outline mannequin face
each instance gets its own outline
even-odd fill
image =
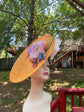
[[[40,81],[41,79],[41,81],[45,81],[48,80],[50,71],[48,65],[49,67],[49,64],[47,60],[35,73],[30,77]]]

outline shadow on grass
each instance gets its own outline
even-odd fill
[[[22,112],[22,106],[25,100],[25,99],[27,96],[29,92],[30,88],[30,82],[29,78],[26,80],[20,83],[15,84],[10,82],[9,79],[9,71],[4,71],[6,72],[2,71],[0,73],[0,112]]]
[[[57,88],[59,87],[63,88],[61,87],[77,88],[84,88],[84,69],[60,69],[59,71],[55,71],[50,74],[50,78],[45,84],[44,89],[48,91],[52,94],[53,98],[53,99],[58,95]]]
[[[30,82],[29,78],[26,80],[20,83],[14,84],[9,81],[9,71],[1,71],[0,74],[0,112],[22,112],[22,106],[30,90]],[[56,98],[58,94],[57,89],[59,87],[75,87],[73,88],[78,87],[76,88],[84,87],[84,69],[61,69],[58,71],[51,72],[50,77],[50,79],[49,80],[45,82],[44,86],[44,90],[50,93],[51,95],[52,93],[52,99],[55,99]]]

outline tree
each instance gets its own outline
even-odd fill
[[[7,47],[5,46],[10,46],[10,43],[13,42],[13,44],[18,42],[19,41],[23,41],[24,39],[25,43],[27,40],[27,44],[30,44],[32,40],[36,39],[39,35],[44,35],[42,34],[48,33],[52,35],[55,35],[56,33],[57,32],[62,40],[64,41],[66,39],[70,38],[70,34],[73,33],[73,37],[74,38],[76,39],[80,33],[81,31],[81,35],[84,31],[83,30],[84,25],[82,24],[84,20],[83,16],[82,16],[73,8],[64,0],[50,0],[52,1],[44,0],[6,0],[2,0],[0,6],[0,27],[1,25],[0,34],[0,48]],[[74,0],[72,1],[70,0],[68,1],[74,2]],[[72,31],[74,29],[76,30],[73,32]],[[77,4],[78,3],[74,4],[77,5]],[[78,0],[75,0],[76,1]]]
[[[9,38],[8,34],[12,35],[12,39],[11,40],[15,38],[16,43],[19,39],[20,41],[27,38],[27,44],[31,43],[31,41],[37,37],[40,33],[42,29],[42,27],[43,25],[48,26],[47,23],[48,25],[49,19],[48,14],[45,14],[46,11],[47,13],[49,12],[44,10],[49,3],[48,0],[46,1],[42,1],[36,0],[38,1],[32,0],[23,0],[17,1],[19,0],[14,1],[10,0],[5,0],[1,2],[0,7],[0,17],[2,18],[1,23],[2,25],[4,20],[6,21],[4,25],[6,27],[8,25],[10,26],[10,27],[9,31],[7,27],[6,32],[5,29],[5,27],[1,32],[0,30],[1,40],[1,41],[5,40],[3,41],[9,40]],[[3,37],[3,33],[5,31],[5,32],[4,40]],[[50,30],[50,28],[46,28],[45,30]],[[11,26],[9,24],[12,24],[13,21],[13,25]],[[38,23],[40,27],[38,29]],[[4,19],[7,17],[7,20]],[[44,17],[44,21],[42,20]],[[5,16],[5,17],[3,16],[4,14]],[[43,10],[41,9],[44,8]],[[46,24],[45,22],[46,20]],[[42,32],[44,32],[43,30]],[[7,38],[6,36],[7,34]],[[40,11],[37,11],[38,10]],[[51,19],[51,16],[50,17]],[[8,21],[9,20],[11,21]]]
[[[84,23],[84,17],[82,16],[80,16],[82,15],[67,3],[69,2],[61,1],[59,3],[58,1],[58,6],[56,10],[58,13],[57,23],[58,27],[59,35],[61,36],[62,40],[64,40],[70,38],[74,38],[75,39],[83,37],[82,38],[84,37],[82,36],[84,33],[83,34],[84,30],[84,26],[83,21]],[[64,31],[65,29],[65,33]]]
[[[69,4],[70,5],[75,9],[83,16],[84,16],[84,2],[83,4],[84,1],[82,0],[83,1],[77,0],[71,0],[73,1],[69,0],[66,0]],[[80,8],[81,8],[81,9],[80,10]]]

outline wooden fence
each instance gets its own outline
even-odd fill
[[[10,70],[12,67],[17,58],[16,57],[14,58],[4,58],[0,59],[0,70]]]

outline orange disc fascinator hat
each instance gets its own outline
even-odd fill
[[[29,77],[35,72],[45,63],[49,56],[52,58],[54,57],[59,50],[60,40],[50,35],[44,35],[38,38],[23,51],[14,64],[10,72],[10,81],[14,83],[17,83],[22,81],[28,78]]]

